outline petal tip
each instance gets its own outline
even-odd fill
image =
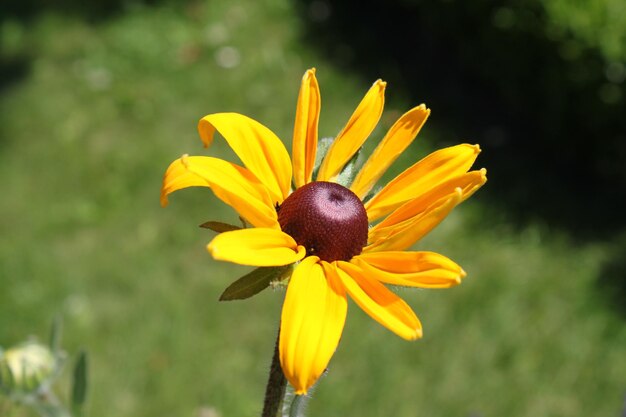
[[[427,107],[425,103],[421,103],[421,104],[417,106],[417,109],[421,111],[426,113],[426,115],[430,115],[431,111],[431,109]]]
[[[413,330],[408,334],[402,335],[403,338],[408,341],[414,341],[422,338],[423,336],[423,331],[421,327],[422,326],[419,326],[410,330]]]
[[[316,72],[316,68],[314,67],[309,69],[305,72],[305,73],[303,77],[303,82],[305,82],[315,77]]]
[[[419,339],[423,337],[423,331],[421,327],[419,329],[418,327],[415,331],[416,336],[414,340],[415,340]]]
[[[210,242],[210,243],[206,245],[206,248],[207,250],[211,255],[214,259],[217,259],[218,253],[218,251],[213,243],[213,241]]]

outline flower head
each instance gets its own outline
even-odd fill
[[[370,197],[373,187],[387,169],[412,142],[430,114],[430,110],[422,104],[404,113],[390,129],[351,183],[345,186],[337,182],[340,174],[376,127],[383,109],[386,83],[380,80],[375,82],[326,153],[315,175],[319,117],[321,101],[314,68],[304,74],[297,104],[291,159],[279,138],[265,126],[243,115],[235,113],[218,113],[202,117],[198,129],[205,146],[210,146],[216,129],[241,160],[244,167],[213,157],[185,156],[173,162],[165,172],[160,202],[166,206],[169,193],[191,186],[210,187],[217,197],[231,206],[255,228],[222,232],[209,243],[208,250],[215,259],[251,266],[278,266],[298,263],[289,282],[282,311],[279,347],[282,369],[298,394],[305,394],[326,368],[339,342],[347,314],[347,294],[376,321],[408,341],[422,337],[422,327],[416,315],[404,301],[388,289],[385,284],[425,288],[447,288],[459,283],[466,273],[451,260],[436,253],[407,250],[443,220],[454,207],[471,195],[486,182],[486,170],[470,170],[480,150],[477,145],[462,144],[436,151],[411,166]]]

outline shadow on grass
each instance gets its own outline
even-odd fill
[[[31,59],[23,54],[7,57],[0,55],[0,95],[4,94],[6,90],[10,88],[18,83],[27,76],[30,71],[31,63]],[[0,149],[5,146],[9,138],[5,131],[4,124],[0,123]]]
[[[3,19],[9,18],[23,21],[31,19],[36,17],[42,13],[52,12],[75,16],[93,22],[112,17],[119,13],[132,7],[143,6],[148,6],[157,4],[160,0],[92,0],[88,1],[78,0],[3,0]]]
[[[5,50],[10,41],[12,29],[19,31],[28,29],[30,22],[45,13],[56,13],[75,17],[88,22],[94,23],[111,18],[133,7],[152,6],[165,0],[93,0],[89,1],[77,0],[3,0],[2,5],[2,12],[0,16],[0,54],[0,94],[18,83],[28,76],[34,58],[32,51],[21,49],[9,51]],[[0,145],[3,139],[2,126],[0,126]]]
[[[12,85],[16,83],[29,73],[31,60],[25,56],[5,57],[0,56],[0,94],[1,94]]]
[[[299,9],[306,26],[305,37],[332,61],[369,80],[381,77],[392,83],[395,92],[404,89],[413,104],[425,102],[435,111],[429,122],[442,132],[445,144],[466,141],[480,143],[483,151],[478,164],[489,169],[489,184],[481,194],[491,206],[507,212],[512,220],[522,223],[532,219],[568,231],[573,237],[583,239],[605,239],[626,226],[623,209],[626,205],[626,131],[624,66],[608,64],[598,50],[586,46],[571,34],[558,30],[546,15],[540,2],[528,1],[522,5],[515,1],[476,2],[404,0],[381,4],[372,0],[339,2],[300,0]]]
[[[611,257],[604,265],[599,274],[598,279],[598,285],[603,295],[614,309],[619,313],[622,318],[626,320],[626,288],[626,235],[617,243]]]

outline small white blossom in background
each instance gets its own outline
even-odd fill
[[[67,356],[64,351],[60,349],[60,320],[56,319],[53,324],[49,346],[31,339],[5,350],[0,345],[0,416],[14,407],[25,407],[33,409],[42,417],[82,417],[87,393],[87,354],[82,350],[77,356],[73,370],[70,403],[66,405],[59,400],[54,392],[53,387],[65,364]]]
[[[34,391],[44,384],[51,380],[59,367],[57,359],[52,352],[47,346],[34,342],[26,342],[4,352],[0,357],[0,386],[9,391],[17,391],[26,393]]]

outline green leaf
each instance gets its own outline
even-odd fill
[[[226,301],[246,299],[251,297],[257,294],[269,286],[271,282],[284,279],[291,271],[292,265],[271,267],[260,267],[240,278],[227,287],[220,297],[220,301]]]
[[[209,229],[218,233],[219,233],[242,229],[241,227],[233,225],[226,223],[214,221],[208,221],[200,225],[200,227],[203,228]]]
[[[61,343],[62,327],[62,320],[60,315],[56,315],[53,321],[51,329],[50,338],[50,349],[55,356],[60,352],[61,346],[60,348]]]
[[[87,392],[87,377],[88,371],[87,354],[85,351],[81,351],[75,365],[73,375],[72,398],[72,406],[75,415],[82,416],[82,407],[85,403]]]

